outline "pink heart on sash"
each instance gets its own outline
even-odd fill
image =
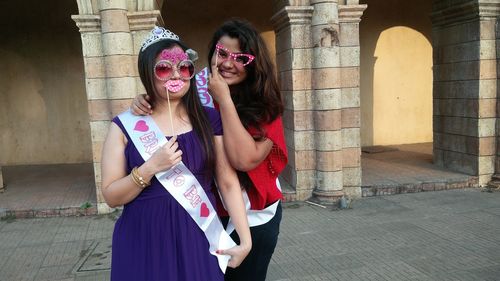
[[[149,128],[145,121],[143,120],[139,120],[135,125],[134,130],[142,132],[145,132],[149,130]]]
[[[200,212],[200,216],[203,217],[208,217],[210,213],[210,210],[208,208],[206,203],[202,203],[201,205]]]

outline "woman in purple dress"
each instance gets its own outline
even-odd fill
[[[182,162],[196,178],[213,206],[216,200],[210,190],[215,176],[221,194],[241,239],[240,244],[229,249],[220,249],[225,254],[230,256],[228,267],[237,267],[251,250],[251,239],[241,191],[236,174],[229,164],[223,149],[221,120],[217,111],[201,106],[193,77],[194,67],[190,58],[191,52],[179,41],[178,36],[165,29],[156,27],[143,45],[138,58],[139,74],[155,110],[151,117],[163,134],[167,136],[168,142],[159,148],[145,161],[133,141],[132,135],[126,128],[128,124],[118,117],[113,118],[103,149],[102,160],[102,192],[107,204],[113,207],[124,205],[123,213],[116,223],[113,237],[111,275],[111,280],[185,280],[192,281],[223,280],[224,276],[215,253],[210,253],[207,235],[191,215],[158,180],[155,174],[168,170]]]

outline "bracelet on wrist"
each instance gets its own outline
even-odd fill
[[[131,172],[130,175],[134,183],[138,186],[143,189],[150,185],[150,182],[145,181],[144,178],[140,175],[138,171],[138,167],[134,167]]]

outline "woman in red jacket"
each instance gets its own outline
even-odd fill
[[[226,22],[216,30],[211,41],[208,60],[212,71],[209,78],[209,90],[221,115],[224,133],[223,138],[225,150],[232,166],[237,170],[241,185],[245,190],[244,196],[247,203],[247,211],[252,237],[252,250],[239,267],[226,272],[225,280],[265,280],[269,263],[277,243],[282,212],[280,201],[282,194],[276,179],[287,163],[287,155],[282,122],[283,105],[274,67],[264,41],[253,26],[246,21],[235,19]],[[152,111],[143,95],[134,100],[132,108],[137,114],[148,114]],[[239,239],[235,231],[231,235],[238,244]],[[220,213],[221,217],[227,216],[223,209]],[[228,231],[232,228],[229,222]]]

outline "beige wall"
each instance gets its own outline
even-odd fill
[[[42,5],[35,0],[28,0],[18,4],[12,1],[1,1],[0,6],[0,60],[2,64],[0,71],[0,129],[2,133],[0,139],[0,165],[91,162],[92,158],[87,103],[85,92],[84,75],[80,35],[69,15],[78,14],[76,1],[58,0],[49,0]],[[270,19],[272,11],[267,2],[260,0],[243,5],[235,5],[234,1],[174,1],[165,1],[162,12],[166,25],[179,35],[200,54],[198,69],[206,65],[207,44],[213,32],[225,19],[235,16],[246,18],[260,30],[274,57],[274,34]]]
[[[197,68],[201,68],[207,66],[207,62],[208,45],[216,28],[226,20],[232,17],[238,17],[246,19],[252,23],[262,34],[270,51],[273,58],[275,57],[275,37],[272,25],[270,19],[273,14],[270,1],[266,0],[245,1],[241,2],[224,0],[210,1],[182,0],[166,0],[163,5],[162,14],[166,27],[170,29],[179,35],[183,41],[198,52],[200,59],[197,63]]]
[[[432,65],[431,24],[429,16],[431,9],[431,1],[407,1],[399,0],[377,1],[363,1],[369,5],[363,17],[360,28],[361,58],[361,146],[400,144],[427,142],[432,142]]]
[[[69,15],[78,13],[76,1],[58,0],[45,1],[42,6],[38,0],[20,1],[0,1],[0,8],[0,93],[0,165],[55,163],[79,163],[92,161],[87,104],[85,89],[80,35]]]

